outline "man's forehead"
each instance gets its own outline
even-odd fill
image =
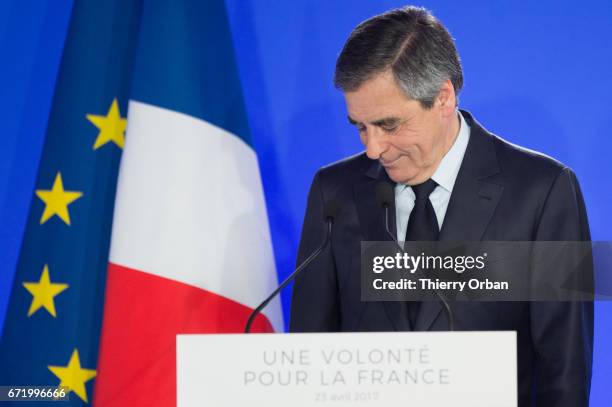
[[[403,91],[396,83],[391,75],[383,75],[381,74],[365,82],[356,90],[344,92],[344,96],[348,115],[350,119],[355,122],[372,122],[396,118],[402,118],[418,104],[409,102],[417,102],[408,98]]]
[[[387,118],[398,117],[404,108],[402,101],[377,96],[365,93],[345,93],[345,101],[348,115],[353,121],[360,122],[370,122]]]
[[[361,99],[346,97],[347,116],[350,123],[366,123],[376,125],[380,125],[396,121],[403,121],[409,119],[417,113],[420,106],[418,102],[409,100],[393,100],[385,99],[381,100],[365,98]]]

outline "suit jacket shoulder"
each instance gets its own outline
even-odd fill
[[[339,185],[343,185],[347,186],[353,182],[357,181],[368,172],[373,165],[377,167],[377,162],[368,158],[365,152],[362,152],[324,166],[318,170],[316,176],[325,187],[330,187]]]
[[[564,211],[568,213],[569,221],[573,221],[577,224],[584,224],[586,220],[586,212],[582,209],[584,205],[578,182],[572,170],[561,162],[543,154],[511,143],[489,132],[473,118],[469,112],[461,111],[471,128],[470,141],[455,186],[451,200],[451,206],[455,202],[456,210],[469,210],[471,205],[488,205],[476,199],[474,195],[487,196],[497,202],[493,218],[498,221],[490,223],[486,237],[490,240],[540,240],[538,233],[541,227],[543,218],[546,214]],[[546,239],[557,240],[578,240],[584,233],[561,234],[557,237],[551,233],[547,233]],[[456,211],[451,211],[451,218]],[[491,228],[495,224],[500,226]]]
[[[499,136],[490,132],[474,119],[470,113],[466,111],[461,111],[471,128],[471,146],[480,152],[484,149],[477,144],[489,142],[493,144],[493,149],[499,166],[498,171],[501,175],[498,179],[507,181],[514,180],[521,180],[524,185],[545,182],[551,183],[564,171],[571,171],[566,165],[555,159],[540,152],[523,147],[510,142]],[[473,156],[467,160],[474,160]]]

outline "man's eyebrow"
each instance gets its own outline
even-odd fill
[[[377,120],[371,123],[373,124],[373,125],[378,127],[393,126],[397,125],[400,121],[400,118],[390,117],[389,118],[385,118]]]
[[[390,118],[385,118],[377,120],[371,123],[372,125],[380,127],[383,126],[392,126],[397,125],[400,121],[400,119],[395,117],[388,117]],[[347,118],[350,124],[355,125],[359,124],[358,123],[357,121],[348,116]]]

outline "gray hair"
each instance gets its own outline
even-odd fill
[[[409,98],[419,101],[424,108],[431,109],[444,81],[450,80],[457,96],[463,85],[463,75],[459,57],[453,39],[445,27],[427,9],[410,6],[399,9],[395,9],[373,17],[361,23],[355,28],[346,42],[337,60],[334,81],[335,86],[344,92],[357,90],[363,83],[390,68],[396,81]]]

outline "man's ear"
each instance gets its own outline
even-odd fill
[[[450,80],[446,80],[442,85],[438,94],[435,101],[435,105],[440,111],[443,116],[448,116],[454,114],[456,107],[456,97],[455,93],[454,88]]]

